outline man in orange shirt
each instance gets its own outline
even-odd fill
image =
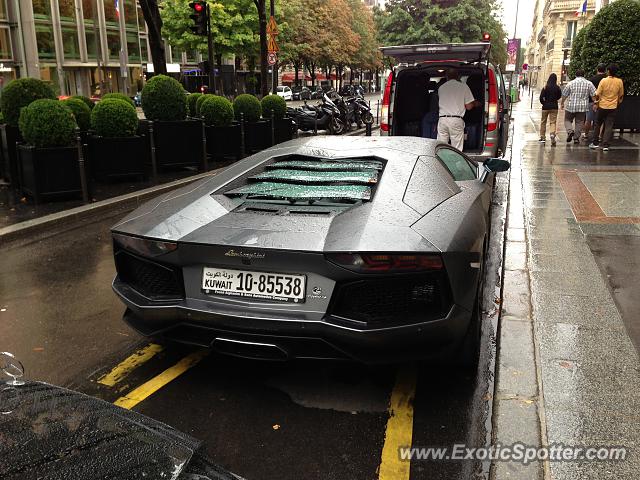
[[[604,130],[602,142],[603,151],[608,151],[613,132],[613,126],[617,109],[623,99],[624,93],[623,81],[617,77],[618,65],[614,63],[608,66],[607,71],[607,77],[601,80],[596,91],[595,98],[595,102],[598,108],[596,115],[595,127],[592,133],[590,148],[595,150],[599,145],[598,133],[602,124],[604,123]]]

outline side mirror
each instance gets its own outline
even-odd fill
[[[484,162],[484,167],[491,172],[501,172],[506,171],[511,167],[510,162],[499,158],[491,158]]]

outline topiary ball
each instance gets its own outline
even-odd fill
[[[120,99],[125,101],[129,103],[135,108],[135,104],[133,100],[131,98],[124,94],[116,92],[112,93],[108,93],[102,96],[100,100],[111,99]]]
[[[77,98],[71,97],[60,102],[65,106],[70,109],[73,114],[77,124],[81,131],[85,131],[89,130],[91,126],[91,122],[90,119],[91,115],[91,111],[89,107],[81,100]]]
[[[22,109],[20,116],[19,123],[21,133],[25,141],[30,145],[41,148],[46,147],[57,147],[68,146],[73,143],[74,133],[77,126],[74,116],[70,109],[61,102],[50,99],[40,99],[34,101],[30,104]]]
[[[93,109],[95,105],[94,101],[87,97],[82,95],[76,95],[71,97],[71,98],[78,99],[85,103],[89,108],[91,110]]]
[[[244,113],[244,120],[251,123],[256,122],[260,119],[262,111],[260,101],[255,96],[248,94],[242,94],[234,99],[233,105],[235,118],[240,121],[240,114]]]
[[[15,127],[19,125],[20,112],[22,108],[39,99],[56,99],[54,91],[48,84],[41,80],[32,78],[21,78],[9,82],[3,90],[0,99],[0,108],[4,114],[7,124]]]
[[[147,82],[143,89],[141,94],[142,108],[147,119],[157,121],[178,121],[185,120],[187,111],[186,98],[185,91],[180,83],[176,80],[165,75],[156,75]]]
[[[264,118],[270,119],[273,112],[275,118],[280,119],[284,117],[286,113],[286,101],[281,96],[271,94],[264,97],[261,101],[262,114]]]
[[[123,100],[118,98],[109,98],[99,102],[91,113],[91,125],[96,134],[103,137],[130,137],[136,134],[138,126],[138,117],[135,107]]]
[[[196,103],[199,98],[203,96],[203,94],[198,92],[194,93],[192,93],[187,96],[187,108],[189,116],[190,116],[194,117],[198,115],[198,112],[196,108]]]
[[[221,127],[230,125],[234,117],[234,111],[232,103],[227,99],[223,97],[215,95],[206,95],[200,107],[200,113],[204,120],[206,125]]]
[[[197,98],[196,102],[196,106],[195,113],[196,111],[196,116],[200,116],[201,114],[200,109],[205,99],[214,96],[213,94],[204,94]]]

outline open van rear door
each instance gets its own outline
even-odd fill
[[[490,42],[480,42],[476,43],[425,44],[381,47],[380,49],[383,55],[394,58],[399,63],[440,62],[483,62],[488,61],[489,54],[491,46]]]

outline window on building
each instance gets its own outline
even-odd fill
[[[137,8],[137,4],[136,0],[119,0],[120,2],[124,2],[125,24],[127,25],[127,29],[131,27],[136,28],[137,22],[137,17],[136,12]]]
[[[171,48],[171,59],[172,63],[182,63],[182,52],[177,49],[178,48]]]
[[[39,59],[55,59],[55,46],[54,42],[53,29],[51,25],[43,24],[36,24],[35,27],[38,52]]]
[[[573,40],[575,37],[577,33],[577,21],[568,21],[566,25],[567,25],[566,35],[566,39]]]
[[[137,63],[141,61],[140,52],[140,46],[137,33],[127,32],[127,43],[128,59],[128,63]]]
[[[145,37],[140,37],[141,56],[141,60],[143,63],[146,62],[148,63],[150,60],[148,52],[147,42],[147,38]]]
[[[6,4],[6,0],[0,0],[0,20],[7,20],[7,13]]]
[[[82,0],[83,17],[85,21],[91,21],[92,23],[94,16],[94,12],[95,0]]]
[[[89,59],[96,59],[97,55],[96,34],[92,25],[85,24],[85,37],[86,41],[87,53]]]
[[[107,30],[107,43],[108,53],[109,58],[115,60],[119,60],[120,56],[120,43],[119,32],[114,30]]]
[[[13,58],[11,46],[10,35],[8,27],[0,27],[0,59],[5,60],[10,60]]]
[[[146,32],[146,25],[143,14],[142,10],[138,4],[137,7],[137,14],[138,28],[140,32]]]
[[[104,7],[104,11],[105,19],[107,26],[118,27],[119,24],[118,15],[116,11],[116,0],[105,0],[103,3]],[[117,0],[118,4],[123,0]]]
[[[64,51],[64,55],[65,59],[80,59],[80,54],[77,30],[78,29],[74,26],[62,25],[61,28],[62,38]]]
[[[60,18],[62,22],[75,22],[76,18],[75,11],[75,4],[74,0],[58,0],[60,14]]]
[[[50,4],[50,0],[32,0],[33,10],[33,14],[36,19],[50,19],[51,15]]]

